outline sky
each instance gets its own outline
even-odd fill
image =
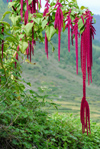
[[[77,2],[79,6],[83,6],[88,7],[90,11],[91,11],[95,14],[99,14],[100,16],[100,0],[77,0]],[[41,11],[44,9],[45,1],[46,0],[41,0],[42,4],[42,10]],[[51,1],[53,0],[49,0]]]

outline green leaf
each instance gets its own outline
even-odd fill
[[[71,12],[71,16],[72,14],[74,17],[75,13],[75,9],[74,8]]]
[[[40,18],[43,17],[43,13],[35,13],[36,16]]]
[[[8,11],[4,13],[1,19],[2,21],[4,19],[7,14],[11,13],[12,12]]]
[[[50,41],[52,37],[56,32],[55,28],[53,27],[55,26],[47,26],[46,29],[46,33],[48,40],[49,41]]]
[[[24,41],[20,41],[19,44],[20,49],[23,54],[24,54],[26,49],[27,49],[28,45],[28,43]]]
[[[28,0],[28,4],[31,4],[32,2],[32,0]]]
[[[6,40],[8,40],[8,42],[14,42],[14,44],[17,44],[19,42],[15,39],[17,38],[10,37],[6,37]]]
[[[0,40],[3,40],[4,39],[4,35],[2,34],[0,34]]]
[[[96,23],[96,19],[94,18],[93,17],[94,23],[95,24]]]
[[[19,36],[19,40],[21,37],[21,40],[24,36],[24,34],[20,34]]]
[[[29,82],[27,82],[27,86],[28,84],[31,88],[31,83]]]
[[[46,19],[43,21],[42,22],[42,28],[44,29],[46,25],[48,22]]]
[[[81,6],[80,9],[82,10],[87,8],[85,6]]]
[[[77,3],[77,0],[73,0],[73,2]]]
[[[27,37],[29,35],[32,30],[33,24],[34,23],[29,23],[25,26],[25,30]]]
[[[15,17],[14,16],[10,17],[10,18],[14,26],[20,21],[21,21],[21,16],[17,16]]]
[[[32,18],[33,21],[39,25],[41,22],[41,18]]]
[[[84,25],[80,30],[80,34],[82,34],[85,28],[84,29]]]
[[[78,29],[81,30],[82,29],[84,25],[81,17],[78,22]],[[86,22],[85,18],[84,20],[84,24]]]
[[[10,26],[10,24],[4,21],[0,21],[0,24],[3,24],[8,26],[9,28]]]
[[[9,8],[15,5],[17,3],[15,2],[9,2],[8,4],[8,8]]]
[[[15,39],[16,37],[4,30],[4,33],[10,36]]]

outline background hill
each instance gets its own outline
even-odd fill
[[[100,15],[94,15],[94,17],[96,20],[96,24],[94,24],[94,26],[96,29],[96,34],[95,38],[100,41],[100,26],[99,28],[100,20]]]

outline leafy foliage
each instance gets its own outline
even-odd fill
[[[1,115],[0,120],[0,147],[5,148],[17,148],[24,149],[22,148],[30,149],[34,148],[38,149],[47,148],[49,149],[54,148],[56,149],[61,148],[61,149],[66,148],[74,148],[87,149],[85,148],[91,149],[100,148],[100,140],[99,135],[100,135],[99,131],[100,127],[93,123],[91,128],[92,133],[88,136],[82,134],[81,131],[80,121],[78,117],[77,116],[75,117],[70,114],[71,115],[60,115],[56,113],[56,114],[52,115],[52,117],[47,115],[47,112],[43,112],[40,108],[41,103],[38,102],[37,98],[32,96],[33,97],[26,98],[24,96],[24,101],[16,100],[11,102],[11,105],[8,106],[4,101],[0,107],[3,105],[3,108],[1,112],[0,110]]]

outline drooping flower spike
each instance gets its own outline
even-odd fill
[[[21,9],[20,14],[21,12],[21,18],[23,22],[23,0],[21,0]]]
[[[90,111],[88,103],[86,100],[86,51],[87,53],[86,45],[87,47],[86,42],[86,29],[85,29],[81,36],[81,41],[82,39],[81,45],[82,43],[81,47],[82,61],[82,68],[83,82],[83,97],[81,102],[80,115],[82,126],[82,131],[84,134],[86,128],[87,131],[87,136],[88,134],[88,128],[90,132]]]
[[[57,7],[56,13],[55,16],[55,20],[54,25],[55,29],[58,29],[58,61],[60,61],[60,43],[61,33],[63,25],[63,19],[64,19],[62,10],[61,9],[62,6],[59,2],[58,0],[57,3],[55,6],[55,9]]]
[[[81,37],[81,66],[83,78],[83,96],[81,104],[80,114],[82,126],[82,130],[84,134],[86,128],[87,132],[87,136],[88,134],[88,129],[90,132],[90,111],[88,102],[86,100],[86,67],[87,65],[88,80],[88,84],[90,83],[90,79],[92,83],[92,37],[94,37],[95,31],[95,30],[92,25],[92,18],[89,11],[87,11],[85,12],[86,18],[85,16],[86,21],[85,26],[84,24],[85,29],[82,34]]]
[[[3,59],[3,55],[4,43],[4,39],[0,42],[2,43],[1,46],[2,53],[2,57]],[[1,34],[4,35],[4,25],[2,23],[2,29]]]
[[[68,28],[68,52],[70,52],[70,28],[72,28],[72,25],[70,16],[71,10],[68,12],[67,19],[66,18],[65,23],[67,20],[67,23],[65,27],[65,29]]]
[[[76,72],[78,75],[78,22],[79,18],[76,17],[78,16],[76,16],[73,22],[76,24],[73,26],[73,33],[71,33],[75,35],[75,44],[76,58]]]
[[[49,11],[50,4],[49,6],[48,0],[46,0],[45,9],[43,13],[43,17],[46,16],[46,15]],[[48,41],[46,33],[45,34],[45,51],[47,55],[47,60],[48,58]],[[46,25],[49,25],[49,21],[48,24]]]
[[[16,54],[16,59],[18,62],[18,52]],[[15,60],[15,69],[17,66],[17,62]],[[19,50],[19,44],[17,47],[17,51],[20,51]]]

